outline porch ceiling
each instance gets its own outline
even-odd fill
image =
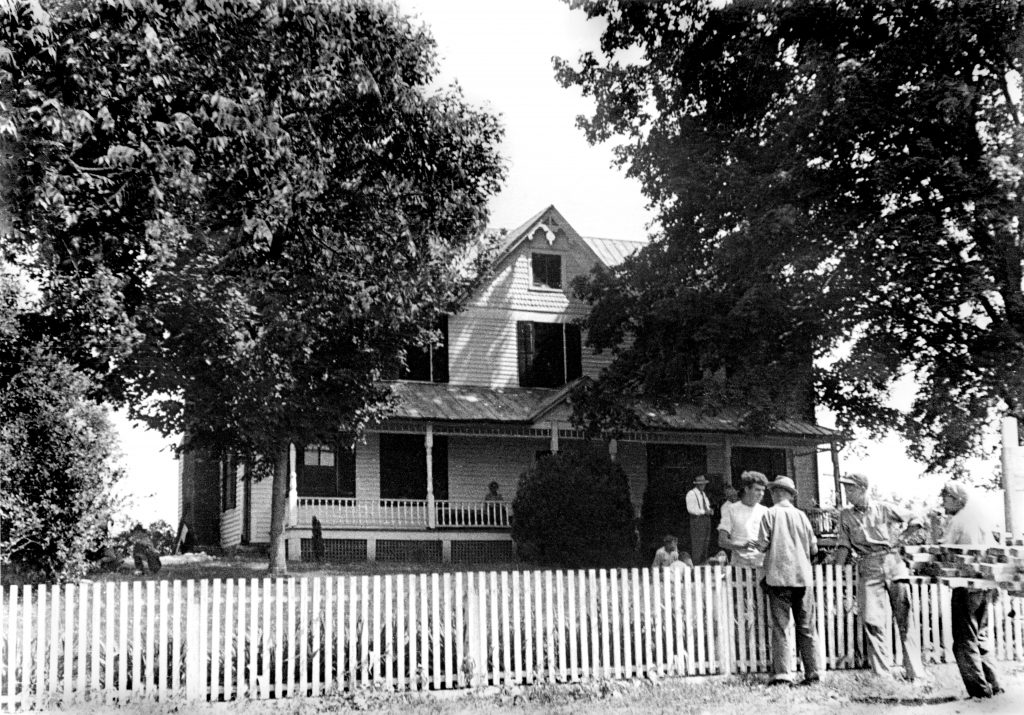
[[[391,384],[393,393],[398,399],[398,405],[390,418],[401,421],[434,422],[520,426],[538,426],[554,408],[568,401],[571,385],[560,389],[528,388],[491,388],[476,386],[398,381]],[[737,411],[721,411],[713,415],[701,412],[696,406],[679,405],[672,412],[642,405],[637,410],[642,422],[653,432],[689,432],[747,434],[740,426],[741,414]],[[801,420],[780,420],[767,436],[796,437],[821,443],[844,439],[841,432]]]

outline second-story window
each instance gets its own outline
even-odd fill
[[[562,256],[555,254],[534,253],[531,254],[532,272],[532,284],[534,288],[562,289]]]
[[[428,382],[445,383],[449,381],[447,344],[448,340],[448,316],[442,315],[437,326],[442,338],[439,343],[421,348],[412,347],[407,350],[405,367],[399,374],[399,379]]]
[[[582,375],[581,352],[581,335],[579,326],[560,323],[544,323],[521,321],[517,323],[519,382],[520,387],[560,387]]]

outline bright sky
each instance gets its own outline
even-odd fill
[[[504,190],[493,202],[491,226],[512,229],[546,206],[553,203],[581,235],[633,239],[644,238],[650,217],[638,184],[612,165],[611,146],[590,147],[575,125],[576,115],[588,113],[590,106],[577,91],[562,89],[554,79],[552,57],[575,58],[581,50],[596,49],[601,27],[559,0],[399,0],[400,7],[429,25],[438,44],[445,85],[457,79],[469,101],[500,115],[506,131],[502,151],[510,166]],[[175,524],[177,497],[177,464],[166,446],[172,443],[151,432],[132,428],[123,416],[117,415],[128,476],[120,490],[133,501],[125,510],[132,519],[148,523],[159,518]],[[922,467],[909,461],[897,439],[874,445],[860,445],[861,455],[843,453],[843,469],[861,469],[893,485],[892,491],[909,496],[935,496],[942,479],[921,479]],[[992,474],[994,462],[977,467],[983,474]],[[832,471],[825,454],[823,469]],[[830,424],[828,417],[822,415],[821,424]]]

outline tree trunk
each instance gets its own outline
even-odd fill
[[[288,502],[288,493],[290,481],[289,466],[286,461],[283,469],[279,468],[274,470],[272,489],[270,538],[270,555],[269,572],[274,575],[287,574],[287,565],[284,533]]]

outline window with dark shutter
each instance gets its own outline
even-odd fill
[[[539,253],[532,253],[531,257],[533,286],[538,288],[561,289],[562,285],[562,260],[560,255]]]
[[[221,461],[221,505],[222,511],[226,511],[237,508],[237,487],[236,466],[231,459]]]
[[[310,444],[297,449],[297,486],[299,496],[355,497],[355,455],[352,449],[331,445]]]
[[[445,383],[449,382],[448,357],[448,315],[442,315],[439,320],[436,328],[441,334],[441,339],[439,343],[422,347],[410,347],[406,352],[406,364],[399,374],[399,379],[414,381]]]
[[[519,385],[523,387],[539,387],[556,388],[582,376],[581,345],[581,334],[578,326],[559,323],[543,323],[520,321],[517,325],[517,333],[519,376]]]

